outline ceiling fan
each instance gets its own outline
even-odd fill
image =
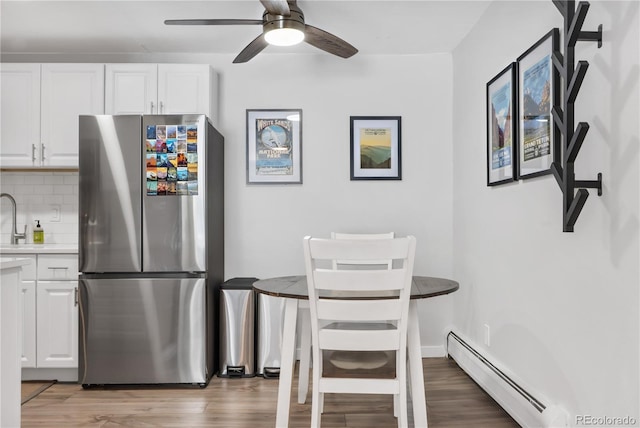
[[[260,0],[265,9],[261,20],[243,19],[186,19],[164,20],[165,25],[263,25],[263,33],[246,46],[234,60],[233,63],[243,63],[248,61],[258,54],[270,44],[285,46],[293,45],[303,41],[326,52],[345,58],[352,56],[359,51],[350,44],[338,37],[323,30],[305,23],[303,11],[297,6],[296,0]]]

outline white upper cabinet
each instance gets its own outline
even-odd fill
[[[104,64],[32,64],[6,63],[1,66],[0,72],[1,98],[0,167],[57,167],[78,168],[78,114],[102,114],[104,110]]]
[[[79,115],[104,114],[104,64],[42,64],[41,107],[41,143],[40,162],[41,166],[62,167],[78,167]]]
[[[217,76],[209,64],[116,64],[70,63],[27,64],[23,63],[0,63],[0,168],[78,168],[79,115],[114,114],[206,114],[215,125],[217,117]]]
[[[193,65],[171,64],[159,64],[158,69],[158,96],[161,114],[205,114],[213,120],[216,113],[212,107],[214,99],[212,92],[214,88],[214,82],[213,73],[209,65],[197,64]]]
[[[40,64],[24,64],[2,63],[0,67],[0,93],[1,97],[0,118],[0,167],[29,166],[39,166],[40,137],[40,83],[41,79]]]
[[[157,87],[157,64],[107,64],[105,68],[105,114],[158,114]]]
[[[205,114],[214,121],[216,114],[215,106],[217,102],[217,84],[216,75],[208,64],[106,64],[105,99],[105,113],[110,114]]]

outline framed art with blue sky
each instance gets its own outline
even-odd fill
[[[560,104],[559,75],[553,64],[553,52],[559,50],[559,30],[555,27],[545,35],[517,59],[518,89],[518,178],[526,179],[550,173],[551,164],[560,159],[560,138],[559,131],[552,118],[552,111],[554,106]]]
[[[247,184],[302,184],[302,109],[274,109],[254,110],[248,109],[246,113],[247,129]]]
[[[487,186],[492,186],[516,180],[516,171],[515,164],[517,160],[517,147],[515,143],[517,130],[515,118],[515,64],[511,63],[487,83],[486,90],[487,114]]]
[[[401,180],[401,116],[350,116],[350,157],[351,161],[350,172],[351,180]]]

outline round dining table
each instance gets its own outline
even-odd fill
[[[300,367],[298,389],[298,403],[304,403],[308,392],[311,343],[311,334],[306,276],[299,275],[265,279],[253,282],[255,292],[286,299],[285,304],[281,350],[281,362],[275,427],[279,428],[288,426],[292,382],[295,358],[296,342],[296,330],[299,318],[301,335],[300,352]],[[417,301],[422,299],[445,295],[456,291],[459,287],[458,282],[449,279],[421,276],[413,276],[409,309],[409,318],[407,335],[407,350],[409,367],[412,404],[415,428],[427,426],[426,402],[424,387]],[[299,317],[297,309],[303,309]],[[330,299],[332,295],[321,295]],[[396,298],[390,294],[388,298]],[[376,298],[383,297],[377,294]]]

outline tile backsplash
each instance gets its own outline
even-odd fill
[[[45,243],[78,244],[78,174],[77,172],[1,171],[0,176],[0,192],[9,193],[15,198],[17,207],[17,229],[20,234],[27,224],[27,243],[33,243],[33,229],[38,219],[43,228]],[[12,223],[11,202],[6,198],[0,198],[0,243],[5,244],[10,243],[11,227]]]

